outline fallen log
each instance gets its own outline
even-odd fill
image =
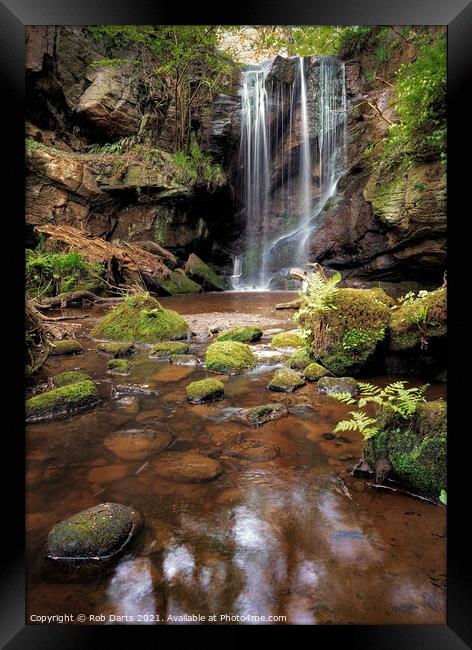
[[[98,296],[92,292],[87,290],[76,290],[78,291],[65,292],[54,297],[42,298],[41,302],[34,301],[34,306],[38,309],[43,310],[68,307],[78,303],[82,303],[85,301],[96,303],[114,304],[123,300],[121,297],[112,297],[110,298]]]

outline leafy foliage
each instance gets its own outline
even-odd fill
[[[100,264],[92,266],[86,263],[76,251],[70,251],[66,253],[47,253],[40,251],[34,251],[27,249],[26,254],[26,286],[29,293],[35,297],[41,295],[54,296],[60,293],[71,291],[87,281],[90,281],[91,277],[99,277],[104,270]]]
[[[425,401],[424,395],[429,384],[418,387],[406,388],[406,381],[399,381],[390,384],[383,388],[364,382],[359,382],[360,396],[356,398],[346,393],[331,394],[331,396],[339,401],[351,405],[355,404],[361,409],[373,405],[377,414],[383,409],[388,409],[404,419],[410,418],[416,411],[419,404]],[[362,411],[350,411],[351,419],[338,422],[333,431],[342,431],[346,430],[359,431],[365,439],[371,438],[379,433],[377,417],[372,418]]]
[[[443,503],[446,507],[447,505],[447,491],[443,489],[442,489],[440,493],[439,499],[441,503]]]
[[[194,183],[201,179],[208,187],[214,185],[218,186],[223,183],[225,179],[224,172],[220,166],[212,163],[211,159],[202,151],[195,137],[191,137],[191,143],[188,151],[181,150],[174,153],[174,160],[181,171],[181,177],[179,180],[184,183]]]

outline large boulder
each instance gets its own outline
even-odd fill
[[[386,336],[391,313],[388,303],[388,297],[382,290],[358,289],[346,288],[337,290],[332,294],[329,308],[323,304],[313,306],[310,300],[310,295],[306,297],[298,314],[298,321],[307,333],[307,341],[314,358],[335,375],[359,374],[374,354],[378,345]]]
[[[387,463],[391,476],[417,492],[437,498],[442,490],[447,488],[447,403],[441,399],[419,405],[414,415],[407,419],[401,418],[390,409],[384,409],[379,416],[377,424],[381,432],[366,442],[364,452],[365,458],[374,470],[380,462]]]
[[[427,292],[412,300],[406,301],[397,309],[393,311],[390,325],[389,338],[389,346],[392,351],[409,351],[425,349],[431,341],[437,341],[446,337],[447,333],[447,297],[445,288],[440,288],[435,291]]]
[[[47,557],[62,569],[86,573],[91,572],[98,572],[106,568],[122,554],[139,531],[142,526],[142,519],[140,514],[130,507],[115,503],[102,503],[76,514],[52,527],[49,533],[47,543]]]
[[[201,293],[202,289],[201,285],[189,278],[186,274],[183,269],[178,269],[169,271],[168,277],[160,283],[160,288],[162,290],[169,295]]]
[[[211,291],[219,291],[224,290],[224,283],[213,270],[196,255],[192,253],[185,264],[184,269],[185,273],[198,283],[203,286],[204,289]]]
[[[114,340],[133,341],[145,343],[156,343],[160,341],[181,339],[187,337],[189,333],[189,326],[177,312],[163,308],[158,301],[148,294],[144,293],[130,296],[111,310],[92,330],[92,337]]]

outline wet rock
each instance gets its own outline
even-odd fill
[[[132,364],[128,360],[124,359],[117,358],[113,358],[108,361],[107,366],[107,370],[108,374],[125,376],[130,374],[132,368]]]
[[[116,432],[104,438],[104,446],[118,458],[122,460],[132,461],[145,459],[152,455],[156,455],[169,446],[173,439],[170,433],[161,431],[156,431],[150,428],[145,428],[141,429],[130,429]]]
[[[259,340],[262,336],[263,332],[260,328],[253,326],[243,326],[228,330],[222,333],[217,337],[217,341],[239,341],[244,343],[247,342],[254,342]]]
[[[99,398],[95,384],[91,381],[87,380],[70,384],[44,392],[31,398],[26,401],[26,422],[35,422],[70,415],[93,407],[99,402]]]
[[[359,386],[355,379],[351,377],[334,377],[324,376],[319,379],[316,387],[319,392],[327,395],[345,393],[354,397],[359,395]]]
[[[129,356],[136,352],[136,347],[131,343],[124,342],[122,343],[119,342],[115,343],[99,343],[97,346],[97,351],[105,354],[110,356],[114,358],[120,358]]]
[[[262,462],[272,460],[280,454],[280,448],[272,445],[267,444],[259,440],[249,440],[240,444],[236,444],[224,451],[225,455],[232,457],[239,458],[256,462]]]
[[[219,278],[215,272],[196,255],[193,252],[189,257],[184,267],[185,273],[198,283],[205,289],[209,291],[221,291],[225,289],[223,280]]]
[[[303,371],[303,375],[305,379],[311,382],[316,382],[322,377],[330,374],[329,371],[320,364],[313,362],[308,365]]]
[[[301,304],[301,299],[295,299],[295,300],[283,303],[280,303],[276,304],[275,309],[278,310],[291,310],[289,309],[297,310],[300,308]]]
[[[271,343],[272,347],[277,348],[302,347],[304,346],[304,342],[300,334],[297,330],[291,330],[277,334],[272,337]]]
[[[223,470],[221,463],[198,452],[192,451],[184,452],[168,452],[162,455],[153,465],[153,472],[158,476],[172,481],[181,482],[200,482],[213,480],[222,474]]]
[[[274,375],[267,387],[270,391],[292,392],[306,383],[298,372],[290,369],[279,369]]]
[[[158,301],[146,293],[130,296],[108,312],[105,316],[93,329],[91,333],[93,337],[124,341],[135,341],[145,343],[154,343],[185,338],[189,332],[189,328],[186,322],[177,312],[163,308]]]
[[[211,434],[211,443],[218,447],[222,446],[226,446],[234,444],[241,442],[242,433],[238,431],[229,431],[225,428],[221,428],[220,430],[214,431]]]
[[[169,361],[174,364],[178,365],[187,366],[195,366],[199,364],[199,359],[195,355],[187,354],[173,354],[169,356]]]
[[[267,404],[249,409],[244,412],[244,416],[254,425],[259,426],[267,422],[285,417],[288,413],[286,407],[281,404]]]
[[[168,358],[172,355],[181,354],[185,354],[189,351],[189,347],[186,343],[180,342],[168,341],[164,341],[153,346],[149,353],[150,358]]]
[[[49,559],[63,571],[76,573],[97,573],[109,567],[127,548],[142,526],[142,519],[140,514],[132,508],[116,503],[102,503],[75,515],[53,526],[49,533],[47,543],[47,554]]]
[[[51,342],[51,346],[50,356],[69,355],[74,355],[83,353],[83,347],[79,342],[74,339],[65,339]]]
[[[112,397],[116,398],[127,397],[148,397],[159,396],[159,392],[155,390],[149,389],[145,387],[140,385],[130,384],[117,384],[112,387]]]
[[[160,283],[160,288],[169,295],[188,294],[200,293],[202,289],[201,285],[188,277],[183,269],[170,270],[167,278]]]
[[[205,357],[206,366],[209,371],[230,374],[239,374],[246,370],[252,369],[256,363],[256,358],[249,346],[243,343],[235,341],[217,341],[208,347]]]
[[[84,381],[92,381],[91,377],[87,374],[83,372],[77,371],[65,371],[51,378],[51,381],[54,388],[58,388],[72,384]]]
[[[292,369],[299,370],[303,370],[309,365],[313,362],[313,358],[309,350],[305,348],[300,348],[290,355],[288,362],[288,366]]]
[[[201,380],[190,383],[186,388],[186,391],[189,401],[195,404],[200,404],[205,402],[209,402],[224,398],[224,383],[218,380],[211,378]]]

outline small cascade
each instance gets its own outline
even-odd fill
[[[346,164],[346,96],[344,64],[334,57],[294,57],[283,60],[293,71],[292,75],[282,80],[273,73],[274,59],[245,69],[242,74],[241,97],[241,131],[240,154],[242,195],[246,226],[244,251],[241,262],[241,273],[238,283],[239,288],[265,290],[269,288],[276,275],[280,280],[290,267],[303,266],[309,260],[310,242],[316,234],[317,219],[329,198],[333,196]]]
[[[235,255],[233,261],[233,272],[231,276],[229,276],[230,282],[231,282],[231,286],[233,290],[240,290],[240,281],[242,274],[242,262],[241,255]]]

